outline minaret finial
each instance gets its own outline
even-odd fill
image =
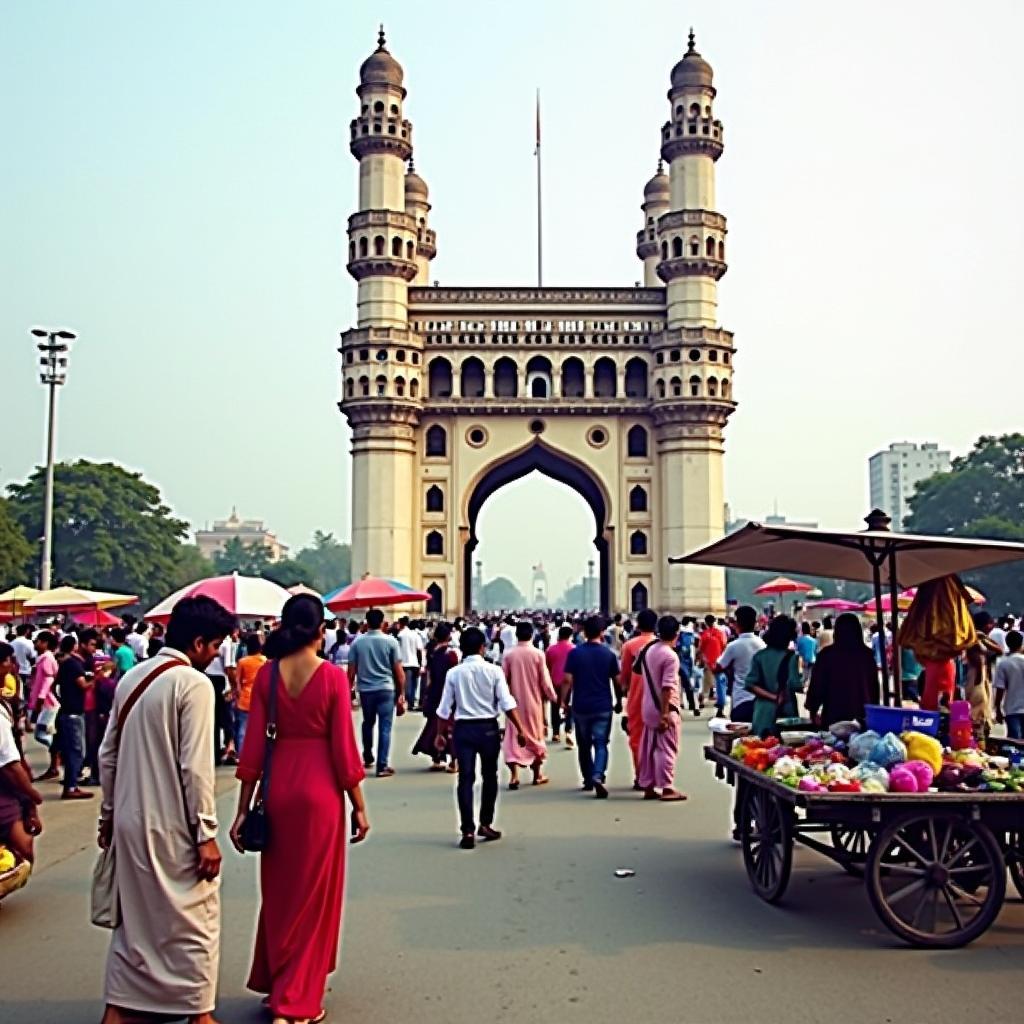
[[[695,34],[691,25],[689,32],[688,41],[688,48],[687,53],[692,54],[696,53],[695,44]]]
[[[408,173],[415,173],[414,162],[414,158],[411,154],[408,163]]]
[[[383,24],[381,23],[379,27],[378,40],[378,49],[384,49],[386,41],[385,37],[385,33]]]
[[[664,173],[663,164],[663,158],[659,157],[657,165],[657,174],[660,175]]]

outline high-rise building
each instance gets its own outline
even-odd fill
[[[872,507],[882,509],[892,518],[894,528],[902,528],[910,510],[909,501],[918,483],[937,473],[948,471],[951,463],[951,452],[940,450],[936,443],[924,443],[919,445],[907,442],[891,443],[888,450],[876,453],[869,459],[870,499]]]

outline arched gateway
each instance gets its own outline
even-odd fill
[[[717,325],[717,281],[725,271],[725,218],[714,210],[714,162],[722,152],[722,124],[712,116],[712,72],[693,44],[672,72],[671,114],[661,133],[661,156],[671,165],[646,184],[636,251],[644,266],[644,285],[631,288],[464,288],[429,286],[429,265],[436,252],[426,185],[412,167],[412,125],[402,117],[403,71],[384,46],[383,32],[377,49],[360,68],[360,114],[351,123],[351,150],[359,161],[359,211],[349,219],[349,271],[358,282],[358,325],[342,334],[343,410],[352,427],[353,574],[371,573],[408,580],[430,592],[432,610],[452,612],[469,609],[478,512],[487,498],[506,484],[536,470],[579,491],[595,515],[594,541],[600,556],[600,603],[605,610],[630,610],[650,604],[682,613],[723,610],[723,574],[710,568],[669,566],[666,558],[717,538],[723,530],[722,430],[735,406],[732,395],[732,335]],[[544,527],[544,509],[523,525],[524,535]]]

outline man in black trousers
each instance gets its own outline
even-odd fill
[[[447,737],[452,734],[459,770],[457,793],[461,832],[460,849],[474,849],[476,836],[487,841],[499,840],[502,834],[493,827],[498,790],[498,767],[501,745],[499,717],[502,712],[517,731],[520,744],[525,745],[533,738],[526,735],[502,670],[481,657],[486,641],[483,632],[474,626],[463,631],[460,639],[463,661],[448,672],[437,713],[438,723],[437,747],[443,750]],[[474,789],[477,757],[481,764],[482,787],[479,830],[474,827]]]

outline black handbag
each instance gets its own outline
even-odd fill
[[[246,816],[239,833],[241,843],[245,851],[260,853],[266,850],[270,841],[270,825],[266,810],[266,800],[269,789],[273,749],[277,734],[277,699],[279,680],[279,664],[275,661],[272,666],[266,730],[266,735],[263,772],[256,797]]]

